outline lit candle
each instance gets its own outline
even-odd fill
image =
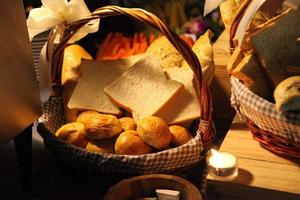
[[[214,178],[218,180],[229,181],[234,179],[238,174],[238,165],[236,156],[226,152],[218,152],[217,150],[211,149],[211,154],[208,158],[208,171],[210,175]]]

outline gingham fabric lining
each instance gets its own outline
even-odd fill
[[[187,143],[179,147],[155,153],[136,156],[120,155],[90,152],[72,145],[68,144],[61,140],[56,138],[53,134],[64,122],[63,115],[63,110],[62,99],[59,97],[51,97],[45,104],[43,108],[43,116],[38,120],[50,131],[40,131],[40,134],[43,136],[46,147],[52,150],[55,155],[80,167],[90,168],[102,172],[113,172],[136,173],[140,173],[144,174],[151,173],[166,173],[182,167],[188,166],[198,162],[202,159],[201,153],[203,150],[200,133],[198,132],[194,138]]]
[[[231,93],[231,103],[238,113],[239,113],[255,123],[258,127],[264,130],[269,131],[276,135],[286,138],[293,141],[300,142],[300,112],[296,112],[283,114],[283,113],[277,111],[274,104],[258,96],[252,92],[236,78],[231,77],[231,82],[232,86]]]

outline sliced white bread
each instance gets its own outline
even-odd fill
[[[187,68],[179,68],[175,67],[166,69],[166,73],[168,78],[179,82],[184,84],[185,90],[179,95],[178,95],[176,99],[173,99],[172,103],[168,104],[168,106],[164,106],[156,115],[163,119],[167,124],[179,124],[196,119],[200,117],[200,104],[196,89],[196,87],[194,79],[194,75],[191,69]]]
[[[82,60],[80,68],[81,72],[81,76],[68,103],[68,107],[71,109],[84,110],[94,110],[103,113],[118,115],[120,115],[122,112],[109,98],[104,92],[104,88],[118,77],[132,65],[135,62],[139,59],[136,57],[132,59],[124,59],[116,61],[99,62],[95,61]]]
[[[118,105],[131,112],[133,112],[133,116],[135,120],[149,116],[154,115],[164,106],[170,102],[181,92],[184,88],[183,84],[177,82],[172,80],[167,80],[166,76],[161,68],[159,63],[155,57],[149,55],[143,59],[139,61],[133,66],[125,72],[118,78],[104,89],[105,93]]]

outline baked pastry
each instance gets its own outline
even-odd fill
[[[163,149],[168,147],[170,143],[171,139],[171,134],[167,125],[161,118],[153,116],[152,116],[141,119],[137,123],[137,131],[140,137],[148,144],[158,149]]]
[[[101,114],[95,111],[84,111],[78,116],[77,121],[83,123],[85,126],[85,134],[87,138],[92,139],[100,139],[111,138],[116,136],[120,134],[122,130],[122,126],[119,120],[114,116],[113,115]]]
[[[80,46],[76,44],[72,44],[65,48],[64,53],[62,68],[61,83],[63,87],[63,95],[62,93],[64,105],[65,111],[64,109],[65,118],[67,122],[72,122],[76,121],[77,113],[77,111],[73,109],[69,109],[67,106],[69,100],[72,94],[78,80],[80,76],[80,72],[79,67],[81,63],[81,59],[86,59],[91,60],[93,59],[91,55],[87,52]]]
[[[75,145],[80,147],[85,148],[88,142],[84,135],[85,135],[85,127],[83,123],[79,122],[73,122],[64,125],[57,130],[55,134],[57,137],[61,139],[66,141],[67,143]]]
[[[122,128],[124,131],[129,130],[136,130],[136,124],[134,120],[132,118],[128,117],[122,117],[124,118],[120,118],[119,121],[121,122]]]
[[[117,138],[108,138],[110,139],[93,140],[88,143],[85,149],[89,151],[101,153],[114,153],[114,147],[116,139]]]
[[[117,154],[134,155],[138,155],[150,153],[152,148],[142,140],[142,139],[135,130],[128,130],[120,134],[116,141],[115,146],[115,151]]]
[[[173,125],[169,127],[169,129],[171,133],[171,144],[175,146],[179,146],[184,144],[188,142],[188,141],[192,139],[192,135],[188,130],[181,126],[177,125]]]
[[[278,84],[274,92],[274,98],[276,103],[276,107],[278,111],[282,111],[282,112],[294,110],[300,110],[300,76],[294,76],[289,78],[288,78]]]

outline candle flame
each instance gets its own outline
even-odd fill
[[[217,150],[213,149],[211,149],[211,151],[212,155],[216,156],[220,154]]]

